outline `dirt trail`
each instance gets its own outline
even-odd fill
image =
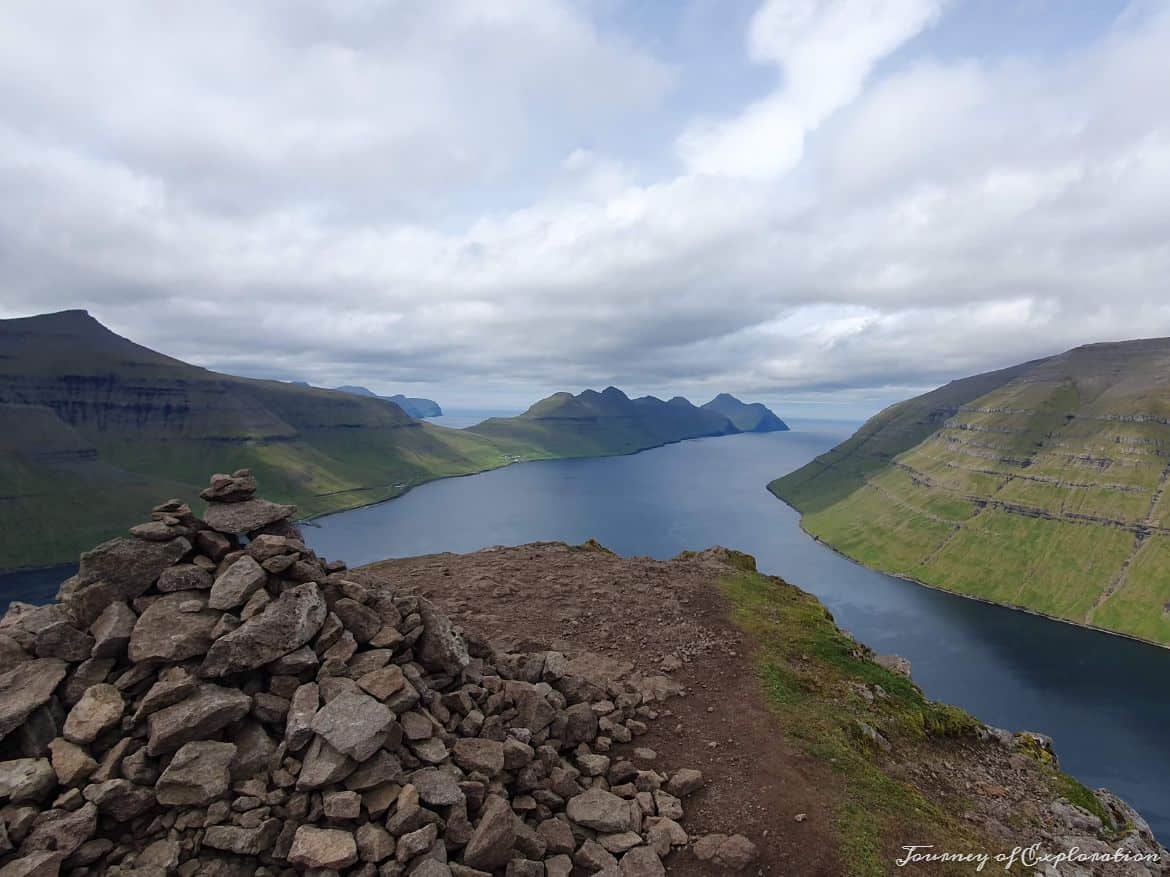
[[[840,875],[832,817],[841,782],[830,770],[789,745],[763,700],[757,679],[745,655],[744,634],[727,620],[727,607],[712,583],[727,568],[712,562],[624,559],[600,549],[573,548],[559,543],[538,543],[512,548],[494,548],[466,555],[444,554],[385,561],[363,568],[364,572],[427,596],[462,624],[523,649],[589,650],[635,663],[636,669],[658,673],[669,655],[682,659],[682,666],[669,675],[687,688],[687,696],[670,699],[647,734],[614,751],[632,753],[634,748],[649,747],[658,753],[653,765],[661,768],[696,767],[708,778],[705,788],[687,800],[686,828],[693,835],[714,832],[747,834],[760,849],[760,860],[745,873],[788,875]],[[709,875],[723,873],[683,850],[667,860],[673,875]],[[582,550],[589,550],[588,562],[582,563]]]

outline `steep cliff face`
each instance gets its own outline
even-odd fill
[[[443,413],[441,407],[433,400],[417,397],[408,397],[402,394],[395,394],[388,397],[378,395],[364,386],[347,385],[334,388],[340,391],[368,397],[385,398],[394,403],[410,416],[416,418],[440,417]]]
[[[293,438],[301,429],[408,426],[414,421],[388,400],[222,375],[163,355],[114,334],[82,310],[0,322],[0,404],[47,407],[64,423],[89,435],[230,440],[265,440]]]
[[[113,333],[84,311],[70,311],[0,322],[0,494],[0,568],[56,562],[73,556],[79,546],[121,530],[149,498],[168,493],[194,502],[197,484],[215,463],[254,468],[282,501],[297,503],[306,515],[390,497],[437,475],[462,473],[506,462],[504,454],[487,441],[421,424],[389,400],[219,374],[152,351]]]
[[[881,412],[842,445],[771,485],[772,491],[804,513],[804,526],[814,535],[862,562],[933,585],[1170,645],[1170,505],[1165,496],[1170,467],[1170,338],[1084,346],[1050,358],[956,382]]]

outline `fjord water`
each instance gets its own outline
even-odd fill
[[[1051,733],[1064,768],[1092,787],[1108,786],[1138,808],[1164,842],[1170,841],[1170,651],[929,589],[865,569],[811,539],[799,527],[799,515],[765,491],[766,482],[800,466],[848,436],[856,424],[795,422],[793,432],[743,435],[689,441],[625,457],[528,463],[478,475],[429,483],[394,501],[324,517],[305,527],[306,538],[320,553],[355,565],[384,558],[554,539],[576,543],[592,538],[623,554],[668,558],[683,550],[721,544],[755,554],[762,571],[778,575],[815,594],[830,608],[839,624],[879,652],[900,654],[912,660],[914,678],[932,698],[961,705],[992,725]],[[71,567],[0,575],[0,610],[10,599],[49,602]]]
[[[592,538],[622,554],[668,558],[683,550],[721,544],[755,554],[761,570],[781,577],[819,596],[840,625],[881,653],[899,653],[912,661],[914,678],[932,698],[961,705],[989,724],[1052,734],[1063,766],[1090,787],[1107,786],[1138,807],[1164,842],[1170,840],[1170,702],[1170,650],[935,591],[860,567],[810,538],[799,527],[799,515],[765,491],[766,482],[796,468],[849,436],[855,424],[796,423],[792,432],[744,435],[688,441],[629,456],[523,464],[479,475],[429,483],[394,501],[321,518],[305,530],[308,541],[321,553],[357,564],[390,557],[552,540],[576,543]]]

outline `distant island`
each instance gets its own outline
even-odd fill
[[[1170,338],[1086,345],[1059,355],[960,380],[888,408],[869,420],[848,441],[769,485],[773,493],[803,513],[802,525],[810,534],[864,564],[939,588],[1170,646],[1170,457]]]
[[[701,408],[716,412],[726,417],[742,432],[760,432],[787,431],[790,427],[762,403],[745,403],[729,393],[721,393]]]
[[[420,419],[425,418],[440,417],[443,413],[441,408],[437,402],[426,398],[408,397],[402,394],[397,394],[389,396],[382,396],[362,386],[347,385],[334,388],[339,391],[359,395],[385,399],[394,403],[412,417]]]
[[[429,400],[377,396],[364,388],[324,389],[297,383],[236,377],[198,367],[143,347],[112,332],[82,309],[0,321],[0,409],[5,425],[0,440],[0,570],[68,561],[83,546],[121,533],[163,494],[197,505],[200,484],[209,469],[253,469],[277,501],[296,504],[301,516],[312,516],[393,498],[424,482],[530,460],[630,453],[685,439],[773,428],[771,411],[742,427],[710,406],[697,407],[685,399],[630,398],[617,389],[554,394],[515,418],[493,418],[465,430],[438,427],[410,414],[409,406]]]

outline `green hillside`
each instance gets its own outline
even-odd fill
[[[745,403],[728,393],[721,393],[701,407],[705,410],[712,411],[728,418],[740,432],[764,432],[787,431],[790,427],[762,403]]]
[[[1170,507],[1165,488],[1170,472],[1170,338],[1084,346],[1050,358],[962,380],[893,406],[871,419],[847,441],[802,468],[769,484],[770,490],[803,513],[803,526],[813,535],[864,564],[938,587],[1170,645]]]
[[[575,396],[568,393],[557,393],[536,403],[523,414],[513,418],[492,418],[464,431],[495,440],[505,440],[541,449],[551,457],[573,457],[624,454],[690,438],[733,434],[739,431],[725,416],[696,406],[681,396],[664,401],[651,396],[631,399],[615,387],[609,387],[601,392],[587,390]]]
[[[394,497],[422,481],[503,465],[532,452],[511,444],[421,423],[387,400],[275,382],[232,377],[187,364],[123,339],[80,310],[0,322],[0,409],[5,427],[0,433],[0,569],[73,560],[79,548],[119,533],[142,518],[159,496],[174,495],[194,504],[208,472],[252,468],[276,501],[295,503],[304,516]]]
[[[252,468],[274,501],[294,503],[304,517],[389,499],[434,478],[467,474],[523,460],[627,453],[689,438],[738,432],[727,418],[677,397],[667,402],[650,397],[632,400],[616,389],[550,396],[518,418],[493,419],[467,430],[443,428],[412,418],[391,400],[368,394],[321,389],[302,384],[239,378],[196,367],[141,346],[115,334],[84,311],[68,311],[0,322],[0,569],[73,561],[81,548],[121,533],[143,518],[160,496],[175,496],[199,508],[197,497],[208,472]]]

